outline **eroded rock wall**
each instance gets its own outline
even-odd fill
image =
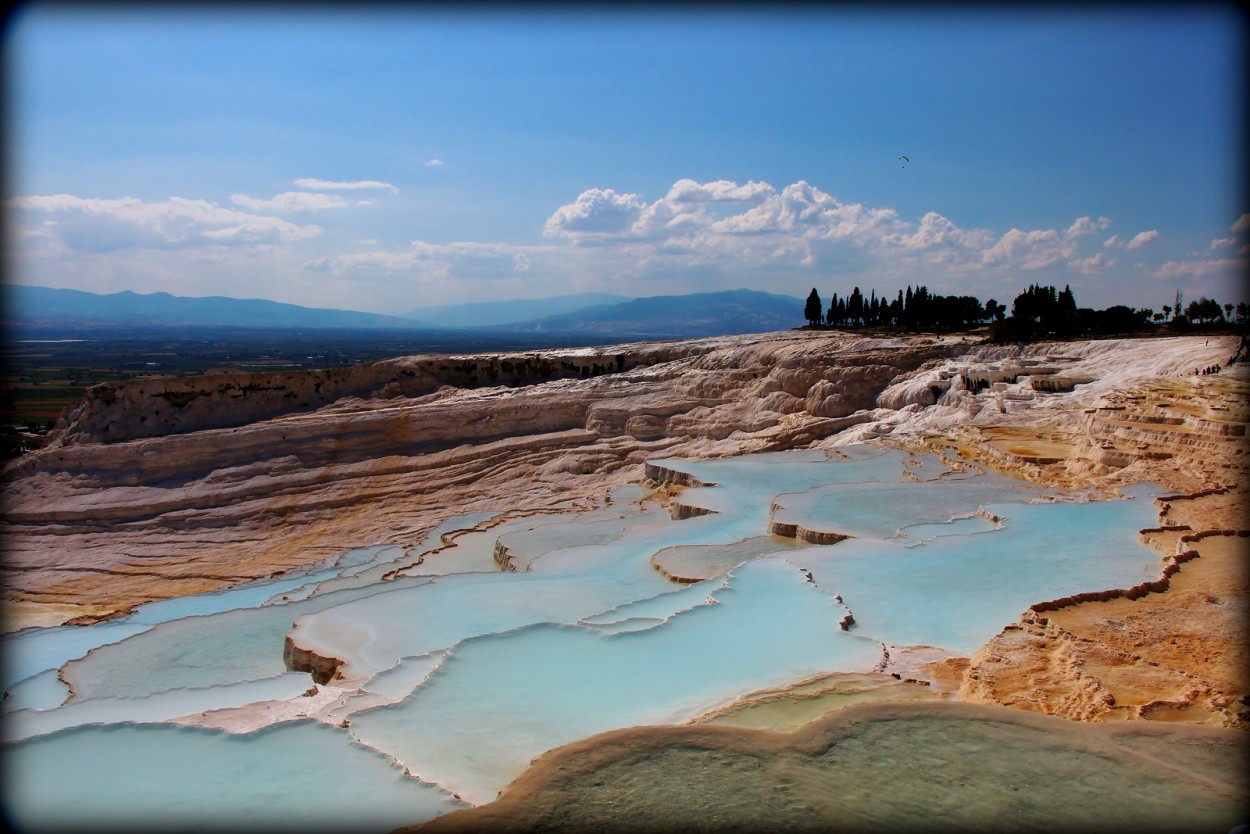
[[[404,358],[337,371],[266,375],[213,375],[102,386],[66,415],[49,444],[6,467],[4,529],[11,622],[54,622],[111,615],[153,598],[207,591],[314,563],[351,547],[377,543],[416,544],[430,528],[451,514],[479,510],[533,509],[602,495],[616,484],[642,481],[645,459],[663,454],[720,455],[802,445],[859,418],[822,416],[869,404],[892,379],[954,349],[826,334],[788,333],[519,355]]]
[[[500,386],[519,387],[559,379],[582,379],[672,360],[706,348],[694,340],[668,345],[625,345],[614,348],[460,356],[412,356],[334,369],[247,373],[223,373],[106,383],[90,388],[83,401],[63,414],[49,439],[49,445],[104,443],[239,426],[296,413],[308,413],[349,397],[377,400],[418,398],[448,386],[458,389]]]

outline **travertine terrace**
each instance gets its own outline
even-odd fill
[[[601,504],[610,488],[632,482],[677,495],[682,485],[648,481],[645,461],[661,457],[701,457],[868,442],[951,453],[1018,477],[1105,494],[1124,484],[1150,479],[1175,492],[1155,534],[1162,559],[1193,551],[1170,580],[1134,599],[1072,600],[1045,613],[1032,609],[971,661],[969,668],[932,669],[933,678],[964,674],[961,698],[1006,703],[1081,719],[1131,712],[1133,718],[1190,712],[1211,723],[1237,723],[1247,687],[1237,665],[1245,646],[1215,660],[1198,647],[1225,636],[1244,606],[1242,486],[1246,470],[1247,380],[1240,362],[1216,375],[1194,375],[1194,369],[1227,362],[1237,348],[1233,339],[1196,337],[1003,346],[950,337],[864,338],[834,331],[786,333],[507,355],[399,358],[345,370],[144,380],[98,387],[63,417],[47,446],[9,464],[4,473],[7,628],[106,619],[145,601],[223,588],[320,561],[348,548],[372,544],[413,545],[449,515],[485,509],[520,513]],[[1171,615],[1199,625],[1171,653],[1139,650],[1116,638],[1109,622],[1166,623]],[[1152,612],[1083,617],[1088,606],[1153,605]],[[1138,642],[1160,642],[1141,630]]]

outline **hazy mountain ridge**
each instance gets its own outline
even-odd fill
[[[184,297],[162,292],[142,294],[127,290],[110,294],[100,294],[77,290],[18,285],[5,287],[4,318],[23,323],[55,321],[155,325],[221,325],[275,327],[341,327],[416,328],[415,323],[404,318],[363,312],[307,307],[261,299],[238,299],[224,296]]]
[[[589,307],[614,305],[630,301],[630,297],[611,293],[579,293],[553,296],[535,299],[519,299],[485,302],[438,305],[419,308],[404,314],[404,318],[440,327],[476,328],[512,324],[572,313]]]
[[[517,332],[600,333],[622,339],[698,338],[723,335],[735,335],[791,329],[803,324],[803,301],[797,298],[745,289],[737,290],[639,298],[618,304],[593,306],[570,313],[509,325],[502,328]]]
[[[5,288],[3,317],[11,324],[98,324],[164,326],[235,326],[273,328],[366,328],[586,336],[605,341],[694,338],[787,330],[803,324],[802,299],[745,289],[631,299],[610,293],[584,293],[548,297],[439,306],[418,309],[403,317],[353,311],[310,307],[258,299],[238,299],[222,296],[182,297],[163,292],[140,294],[129,290],[110,294],[14,284]]]

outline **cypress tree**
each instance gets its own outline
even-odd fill
[[[817,290],[813,288],[806,301],[804,314],[809,324],[814,326],[820,324],[824,317],[823,307]]]

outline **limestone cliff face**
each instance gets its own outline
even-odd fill
[[[675,359],[703,349],[696,341],[663,346],[625,345],[609,350],[592,349],[521,354],[465,356],[413,356],[336,369],[255,373],[244,372],[99,384],[88,391],[84,400],[61,417],[49,445],[71,445],[96,442],[103,443],[239,426],[286,415],[311,412],[349,398],[376,399],[415,398],[436,393],[443,386],[464,389],[494,386],[518,387],[557,379],[586,378]]]
[[[479,510],[532,510],[570,501],[593,501],[618,484],[642,482],[646,459],[668,456],[713,456],[872,441],[920,448],[953,446],[992,465],[1042,480],[1112,483],[1157,474],[1173,489],[1227,484],[1244,468],[1244,423],[1228,379],[1185,377],[1190,368],[1226,360],[1231,346],[1202,338],[1001,347],[948,338],[863,338],[835,332],[785,333],[521,354],[401,358],[333,371],[217,375],[103,385],[65,415],[47,446],[9,464],[4,471],[4,534],[10,626],[108,616],[147,600],[217,589],[319,561],[351,547],[383,543],[413,545],[447,516]],[[1140,412],[1151,419],[1118,419],[1149,398],[1149,385],[1164,386],[1173,405],[1187,402],[1202,413]],[[1170,456],[1163,462],[1151,457],[1160,447]]]
[[[783,334],[490,356],[408,357],[339,370],[270,374],[232,374],[131,382],[97,387],[62,419],[47,446],[6,467],[4,530],[12,611],[44,611],[44,622],[107,615],[147,600],[214,589],[316,562],[349,547],[386,542],[412,545],[443,518],[463,511],[539,508],[641,480],[645,458],[662,454],[714,455],[803,445],[851,421],[893,379],[957,348],[822,334]]]

